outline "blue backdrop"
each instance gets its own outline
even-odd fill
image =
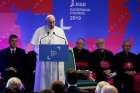
[[[1,24],[0,29],[1,36],[0,37],[0,42],[1,48],[7,47],[8,43],[7,40],[9,35],[13,33],[17,34],[20,38],[19,46],[23,47],[24,48],[28,48],[28,46],[35,30],[40,26],[43,25],[45,17],[48,14],[54,14],[56,18],[56,25],[57,25],[64,29],[64,30],[69,41],[69,45],[73,47],[74,47],[75,42],[78,38],[82,37],[83,39],[84,37],[87,42],[87,43],[86,47],[90,50],[94,50],[95,48],[95,43],[96,39],[101,38],[105,38],[106,48],[111,50],[114,52],[118,52],[120,49],[121,45],[124,40],[129,39],[131,40],[134,46],[132,50],[133,52],[138,53],[140,52],[140,36],[139,38],[140,32],[140,4],[139,0],[84,0],[31,0],[0,0],[0,20],[1,18],[0,26]]]

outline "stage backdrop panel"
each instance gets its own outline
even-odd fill
[[[136,53],[140,52],[140,18],[140,0],[0,0],[0,49],[4,48],[8,46],[8,37],[9,35],[14,33],[18,35],[19,37],[19,46],[24,48],[27,49],[29,48],[29,44],[34,32],[39,26],[43,25],[44,19],[47,14],[54,14],[56,17],[56,24],[62,28],[64,30],[69,41],[69,46],[74,46],[77,39],[82,37],[83,39],[84,37],[87,42],[87,43],[86,47],[91,50],[95,50],[95,41],[99,38],[105,38],[106,48],[112,50],[113,52],[117,52],[120,50],[122,42],[125,40],[130,39],[132,44],[134,45],[132,51]]]

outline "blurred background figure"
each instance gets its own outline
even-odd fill
[[[65,89],[65,86],[63,82],[61,81],[55,81],[52,85],[52,89],[54,92],[55,93],[64,93]]]
[[[119,93],[117,89],[118,88],[113,87],[115,86],[109,85],[105,85],[102,89],[100,93]],[[130,91],[130,93],[131,93],[131,92]]]
[[[88,91],[80,89],[77,87],[77,83],[78,79],[77,72],[76,71],[72,69],[73,70],[69,70],[66,74],[66,82],[68,83],[68,87],[65,92],[66,93],[88,93]]]
[[[35,78],[34,80],[35,76],[35,67],[37,58],[36,57],[37,54],[33,51],[29,51],[26,55],[26,70],[25,68],[26,75],[25,82],[24,83],[26,87],[26,89],[29,93],[29,91],[33,91],[34,86],[34,82]]]
[[[55,92],[49,89],[45,89],[43,90],[42,90],[38,93],[53,93]]]
[[[139,89],[140,83],[140,52],[137,56],[138,62],[137,60],[136,68],[136,72],[138,73],[135,74],[134,81],[134,89],[135,93],[140,93],[140,87]]]
[[[4,93],[24,93],[24,86],[19,78],[15,77],[13,77],[9,79],[6,85],[6,89],[5,89]]]
[[[106,85],[110,85],[108,82],[104,81],[100,81],[97,85],[95,91],[95,93],[101,93],[102,88]]]

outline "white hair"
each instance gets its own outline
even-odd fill
[[[96,93],[101,93],[102,88],[106,85],[111,85],[109,83],[105,81],[102,81],[98,83],[95,90]]]
[[[47,19],[50,18],[50,17],[54,19],[55,21],[55,16],[51,14],[50,14],[46,16],[45,20],[49,20]]]
[[[106,85],[102,88],[101,93],[118,93],[118,92],[117,88],[112,85]]]
[[[24,86],[19,78],[15,77],[10,78],[7,82],[6,87],[7,88],[11,89],[18,88],[20,90],[24,89]]]
[[[96,40],[96,44],[100,42],[104,42],[104,40],[105,39],[101,38]]]

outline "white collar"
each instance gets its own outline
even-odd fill
[[[15,54],[16,48],[10,48],[11,54],[13,50]]]
[[[16,48],[10,48],[10,50],[14,50],[15,52]]]
[[[55,25],[53,29],[48,28],[48,26],[44,26],[44,28],[48,31],[54,30],[56,27]]]

